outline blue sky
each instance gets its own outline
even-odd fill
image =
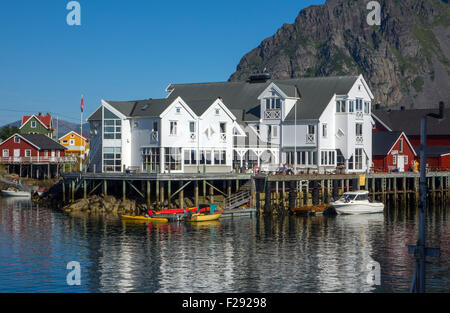
[[[80,120],[79,105],[82,92],[85,100],[85,118],[100,105],[100,99],[128,100],[165,97],[164,88],[170,83],[182,83],[216,81],[226,81],[235,70],[242,56],[259,45],[261,41],[272,35],[285,23],[292,23],[302,8],[322,3],[326,0],[240,0],[193,1],[109,0],[80,0],[82,26],[68,26],[66,22],[68,0],[1,0],[0,5],[0,37],[2,41],[0,51],[0,125],[20,119],[22,115],[40,112],[50,112],[62,119],[75,122]]]

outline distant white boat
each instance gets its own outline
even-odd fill
[[[31,197],[31,192],[27,191],[23,191],[15,189],[9,188],[9,189],[1,191],[3,197]]]
[[[369,202],[368,197],[369,191],[356,191],[352,192],[348,192],[344,193],[342,197],[337,201],[330,203],[330,204],[335,210],[337,214],[362,214],[379,213],[383,212],[384,208],[384,204],[380,202],[370,201]]]

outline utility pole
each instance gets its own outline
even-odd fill
[[[420,163],[420,187],[419,192],[420,196],[419,205],[419,232],[417,245],[408,245],[408,253],[413,254],[416,260],[416,264],[414,272],[413,280],[410,291],[416,293],[425,293],[425,274],[426,256],[433,256],[437,257],[440,256],[440,249],[438,248],[426,247],[426,221],[427,199],[426,159],[426,150],[427,128],[427,116],[434,118],[441,119],[444,117],[444,104],[441,100],[439,104],[439,114],[431,113],[423,116],[421,120],[421,140]]]

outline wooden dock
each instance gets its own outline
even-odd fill
[[[196,206],[202,203],[214,203],[224,208],[234,209],[246,202],[249,208],[255,208],[259,213],[288,212],[320,212],[325,205],[338,198],[345,192],[355,190],[368,190],[371,198],[382,202],[391,201],[395,203],[417,202],[419,195],[419,173],[411,172],[403,173],[390,173],[346,174],[277,175],[225,173],[172,174],[80,173],[63,173],[62,196],[64,202],[72,202],[79,198],[85,198],[93,194],[113,195],[124,200],[128,198],[139,199],[152,208],[168,208]],[[450,198],[450,172],[428,172],[427,176],[428,194],[430,201],[448,202]]]

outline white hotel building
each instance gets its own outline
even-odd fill
[[[372,165],[372,129],[374,122],[371,117],[371,105],[373,95],[362,75],[357,76],[271,80],[267,74],[252,75],[247,82],[232,82],[185,84],[172,84],[167,87],[168,96],[163,99],[153,99],[123,102],[102,100],[102,104],[88,119],[91,126],[91,151],[90,170],[109,172],[121,172],[130,169],[140,172],[165,173],[231,172],[238,167],[258,167],[262,170],[274,170],[287,162],[299,172],[330,172],[341,166],[348,172],[367,172]]]

